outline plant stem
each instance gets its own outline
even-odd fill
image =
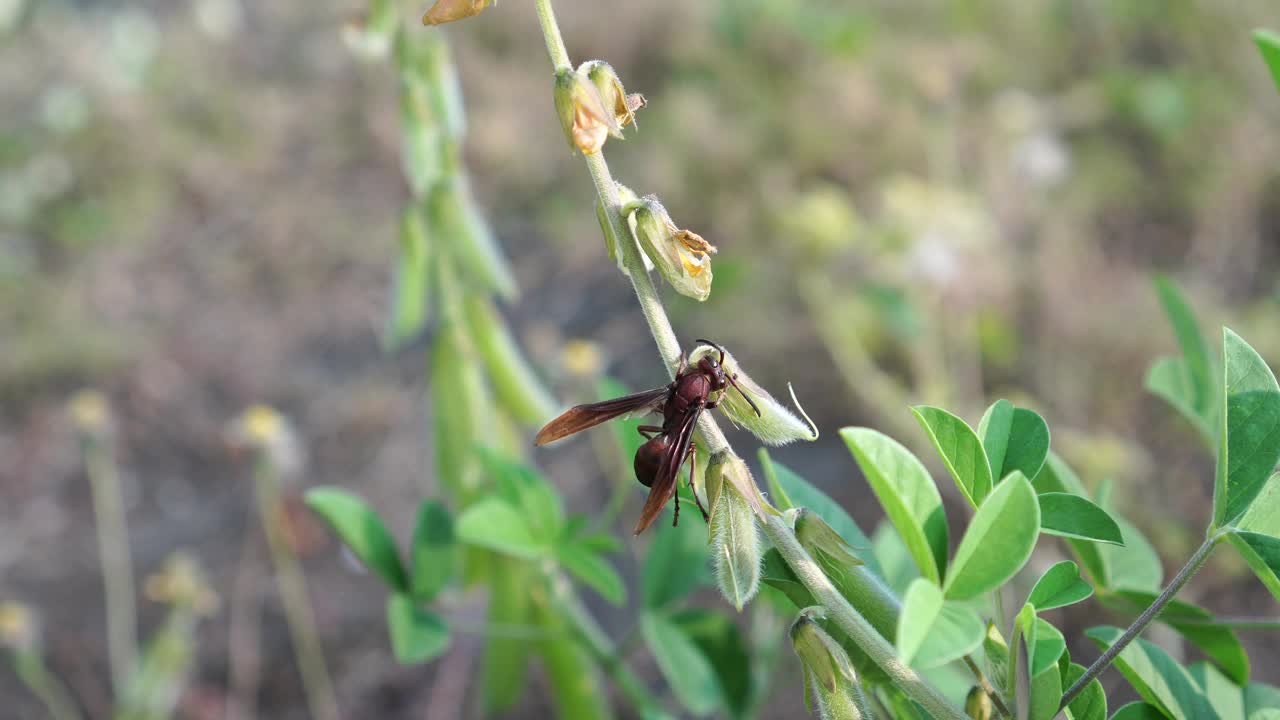
[[[321,720],[339,720],[338,706],[317,633],[303,573],[297,558],[289,545],[284,526],[285,519],[277,472],[268,458],[259,458],[255,472],[258,508],[275,570],[277,584],[304,688],[312,715]]]
[[[976,664],[971,655],[965,655],[962,659],[977,681],[979,685],[991,700],[994,707],[1002,717],[1011,718],[1012,715],[1004,703],[997,690],[992,686],[979,666]]]
[[[778,516],[766,514],[763,520],[764,529],[787,563],[836,622],[873,661],[879,665],[901,689],[939,720],[965,720],[965,715],[898,659],[894,650],[865,618],[856,611],[835,588],[819,567],[800,545],[791,528]],[[602,153],[586,155],[586,162],[608,220],[619,242],[624,264],[649,328],[670,375],[674,378],[682,356],[680,345],[651,278],[646,270],[629,227],[622,220],[617,188]],[[551,61],[559,67],[567,65],[568,58],[549,0],[537,0],[538,13]],[[724,452],[736,457],[723,433],[709,413],[703,413],[699,420],[699,444],[710,455]]]
[[[110,670],[114,692],[118,698],[125,692],[137,661],[136,605],[133,573],[118,469],[105,437],[94,437],[85,440],[84,456],[96,521],[101,570],[104,584]]]
[[[766,514],[761,525],[782,557],[813,596],[825,609],[829,616],[854,642],[862,651],[886,673],[891,681],[919,704],[937,720],[965,720],[965,714],[946,700],[941,694],[898,658],[895,650],[875,629],[836,589],[817,564],[801,546],[792,530],[781,516]]]
[[[1190,580],[1206,562],[1212,551],[1227,535],[1222,529],[1210,535],[1192,556],[1158,597],[1086,671],[1064,694],[1060,708],[1065,708],[1088,684],[1092,680],[1102,673],[1130,643],[1141,634],[1150,623]]]
[[[14,652],[13,661],[15,672],[26,686],[42,701],[53,720],[81,720],[82,716],[71,697],[70,693],[59,679],[49,671],[42,658],[34,651]]]

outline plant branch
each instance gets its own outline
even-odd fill
[[[92,437],[85,441],[84,456],[96,522],[101,568],[104,583],[110,670],[114,691],[119,696],[125,692],[137,662],[136,606],[133,574],[119,474],[107,437]]]
[[[1006,718],[1010,718],[1013,716],[1005,705],[998,691],[992,686],[979,666],[976,664],[971,655],[965,655],[962,659],[977,681],[979,685],[991,700],[994,707],[1001,716]]]
[[[855,610],[835,588],[819,567],[801,546],[793,531],[778,515],[766,514],[763,520],[764,530],[788,564],[835,621],[873,661],[877,663],[901,689],[939,720],[965,720],[965,715],[898,658],[894,650],[865,618]],[[628,225],[622,219],[617,188],[603,155],[598,152],[585,157],[598,197],[620,246],[623,262],[649,328],[670,375],[674,378],[682,356],[679,342]],[[549,0],[537,0],[538,13],[551,60],[558,68],[568,63],[567,55]],[[724,452],[736,456],[710,413],[703,413],[699,420],[699,443],[710,455]]]
[[[1212,551],[1227,535],[1220,529],[1208,537],[1158,597],[1086,671],[1064,694],[1060,708],[1065,708],[1095,678],[1102,673],[1129,644],[1142,633],[1150,623],[1190,580],[1206,562]]]

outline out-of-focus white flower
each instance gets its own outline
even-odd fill
[[[1015,147],[1013,161],[1018,172],[1038,186],[1049,187],[1057,184],[1063,180],[1070,170],[1071,160],[1068,148],[1058,136],[1047,130],[1041,130],[1018,143]]]

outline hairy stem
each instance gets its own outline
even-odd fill
[[[1190,580],[1206,562],[1212,551],[1227,535],[1221,530],[1210,535],[1192,556],[1164,590],[1156,599],[1095,662],[1090,665],[1085,672],[1064,694],[1060,708],[1065,708],[1095,678],[1104,671],[1127,646],[1144,631],[1150,623]]]
[[[339,720],[338,706],[319,640],[301,566],[286,537],[284,510],[277,472],[268,459],[261,458],[255,471],[258,507],[276,576],[276,580],[311,715],[322,720]]]
[[[1003,717],[1011,719],[1012,715],[1009,710],[1005,705],[999,693],[990,683],[981,669],[972,658],[972,655],[965,655],[962,659],[975,678],[982,690],[987,694],[996,710]]]
[[[133,573],[118,469],[111,451],[103,438],[86,439],[84,454],[96,522],[101,568],[105,590],[109,662],[114,691],[119,696],[125,692],[137,661],[136,605]]]
[[[894,650],[865,618],[848,603],[798,542],[792,529],[778,516],[767,514],[763,519],[764,530],[787,563],[836,622],[874,662],[881,667],[900,688],[939,720],[965,720],[965,715],[911,669],[898,659]],[[598,152],[586,156],[586,162],[608,220],[619,242],[624,264],[649,328],[670,375],[674,377],[682,355],[678,339],[628,226],[622,220],[617,188],[603,155]],[[552,63],[559,68],[568,64],[567,54],[549,0],[537,0],[538,14]],[[711,455],[723,453],[736,457],[723,433],[709,413],[700,415],[698,433],[700,446]]]

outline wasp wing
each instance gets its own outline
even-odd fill
[[[546,424],[536,435],[535,444],[541,446],[587,429],[616,418],[642,410],[648,411],[660,408],[668,395],[670,386],[664,386],[643,392],[605,401],[575,406]]]
[[[650,526],[657,518],[661,510],[675,493],[680,470],[688,453],[694,434],[698,419],[704,406],[700,403],[690,409],[675,432],[671,435],[671,441],[656,473],[646,501],[633,534],[638,535]]]

